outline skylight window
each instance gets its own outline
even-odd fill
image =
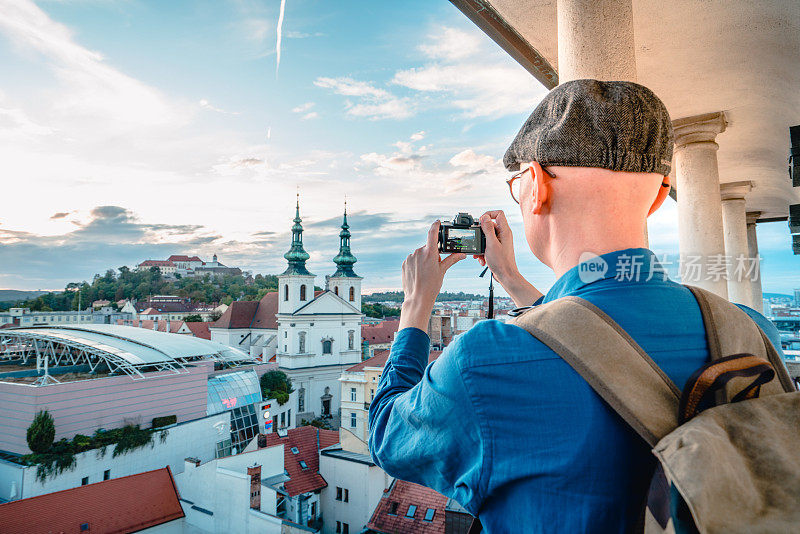
[[[417,507],[416,505],[410,505],[406,514],[406,517],[413,518],[414,518]]]
[[[291,447],[291,449],[290,449],[293,454],[297,454],[299,453],[299,449],[298,451],[297,447]]]
[[[435,509],[429,507],[426,511],[424,518],[425,521],[432,521],[434,517],[435,513]]]
[[[305,461],[301,460],[299,462],[300,466],[303,470],[308,469],[308,467]]]

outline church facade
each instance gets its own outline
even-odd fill
[[[298,201],[292,228],[292,241],[290,249],[284,256],[288,264],[286,269],[278,278],[278,291],[266,294],[259,302],[235,302],[211,329],[212,339],[247,351],[265,361],[276,362],[278,366],[291,380],[296,393],[295,419],[299,427],[303,419],[310,420],[317,417],[328,418],[335,429],[339,425],[341,394],[340,376],[344,370],[361,361],[361,279],[352,269],[357,260],[350,250],[350,234],[346,208],[341,226],[339,252],[333,259],[336,269],[332,275],[326,276],[325,290],[315,291],[315,275],[309,272],[306,266],[309,255],[303,248],[303,230]]]

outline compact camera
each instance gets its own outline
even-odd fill
[[[485,236],[479,223],[475,221],[471,215],[466,213],[460,213],[454,218],[452,223],[448,222],[441,222],[438,239],[438,250],[442,253],[460,253],[476,255],[484,255],[486,243]]]

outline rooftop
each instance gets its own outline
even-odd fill
[[[286,437],[281,437],[276,433],[267,434],[267,447],[284,444],[284,467],[290,479],[283,484],[290,496],[313,491],[326,487],[327,483],[319,473],[319,450],[339,443],[339,432],[308,426],[288,430]],[[308,467],[304,468],[300,465],[301,460]],[[297,453],[291,452],[294,447]]]
[[[0,505],[0,523],[4,532],[78,533],[82,531],[110,533],[123,533],[139,531],[185,517],[179,501],[179,495],[169,467],[160,469],[15,501]]]
[[[238,301],[232,302],[228,308],[218,320],[209,326],[216,328],[234,329],[241,328],[258,328],[276,330],[278,328],[276,316],[278,309],[278,292],[271,292],[264,295],[260,301]]]
[[[399,319],[395,320],[385,320],[379,323],[370,325],[362,325],[362,338],[372,344],[392,343],[394,335],[398,330],[399,326]]]
[[[382,533],[403,534],[411,534],[440,533],[445,532],[445,508],[448,502],[448,498],[429,488],[399,479],[395,479],[389,489],[380,499],[367,526],[371,530]]]
[[[239,350],[211,341],[190,336],[179,336],[144,328],[116,325],[95,324],[16,328],[4,330],[0,336],[0,357],[22,358],[25,364],[30,356],[41,358],[46,356],[51,360],[50,365],[57,365],[62,358],[73,364],[82,363],[92,363],[92,357],[102,358],[112,370],[118,369],[135,377],[143,378],[140,369],[151,367],[178,371],[187,360],[202,359],[229,362],[252,361],[251,357]],[[54,347],[52,353],[48,353],[48,346]]]

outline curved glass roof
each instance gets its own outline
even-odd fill
[[[155,331],[131,326],[98,324],[96,325],[74,325],[16,328],[6,330],[5,335],[47,340],[70,345],[83,346],[115,356],[134,366],[148,365],[203,357],[224,361],[237,361],[252,360],[251,356],[239,350],[214,342],[190,336]]]

